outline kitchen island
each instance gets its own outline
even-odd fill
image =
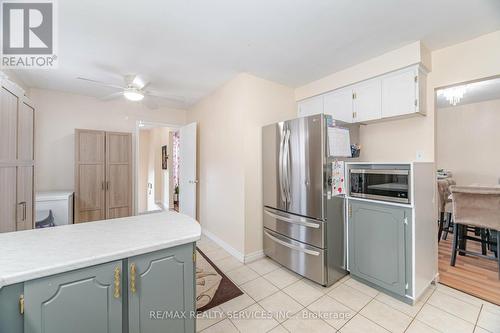
[[[25,333],[131,332],[195,332],[195,284],[194,264],[195,242],[201,237],[200,225],[190,217],[172,212],[153,214],[42,229],[0,234],[0,332]]]

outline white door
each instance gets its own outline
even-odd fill
[[[197,123],[192,123],[180,128],[179,134],[180,138],[179,147],[179,211],[196,219],[196,193],[198,180],[196,178],[196,171],[197,135]]]
[[[298,115],[299,117],[303,117],[318,114],[323,113],[323,96],[318,96],[316,97],[309,98],[307,99],[299,102],[298,105]]]
[[[354,102],[354,122],[360,122],[381,119],[382,115],[381,106],[381,81],[378,77],[358,84],[354,86],[354,91],[355,95]]]
[[[339,89],[325,95],[324,98],[324,113],[331,115],[333,119],[351,123],[353,122],[353,95],[351,86],[345,88]]]
[[[417,72],[415,68],[411,68],[405,70],[392,73],[382,78],[382,117],[390,117],[414,113],[417,112],[417,100],[418,88],[416,80],[417,76]]]

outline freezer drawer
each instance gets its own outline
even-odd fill
[[[304,217],[286,213],[269,207],[264,207],[264,227],[280,234],[301,242],[309,244],[319,248],[325,248],[325,222],[314,219]]]
[[[326,285],[325,259],[326,255],[326,251],[291,239],[264,228],[264,253],[271,258],[286,267],[293,271],[322,285]]]

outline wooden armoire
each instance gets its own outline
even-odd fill
[[[0,232],[7,232],[30,229],[34,228],[34,108],[30,100],[24,95],[24,91],[17,85],[4,78],[0,78],[1,91],[0,96]]]
[[[84,129],[75,129],[75,223],[87,222],[92,221],[124,217],[132,215],[132,144],[131,133],[110,132]]]

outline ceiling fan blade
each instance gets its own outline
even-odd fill
[[[101,101],[106,101],[121,97],[122,95],[123,97],[123,91],[121,91],[116,93],[115,93],[99,98]]]
[[[166,94],[153,91],[144,91],[144,93],[145,95],[155,97],[173,101],[185,103],[186,101],[186,99],[182,96],[170,94]]]
[[[138,88],[142,90],[143,90],[148,86],[149,86],[151,82],[145,82],[141,80],[142,84],[142,87]]]
[[[81,77],[77,77],[77,79],[84,81],[90,82],[96,84],[106,87],[114,88],[119,89],[124,89],[124,87],[118,85],[107,83],[100,81],[95,80]]]

